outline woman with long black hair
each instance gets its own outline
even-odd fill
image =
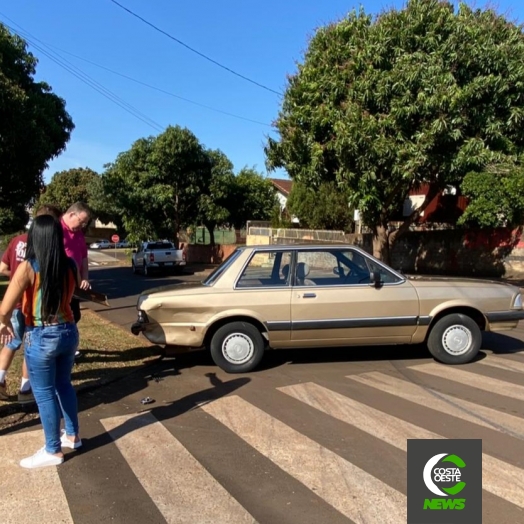
[[[74,362],[74,356],[79,337],[70,304],[75,287],[80,283],[79,271],[74,261],[67,257],[64,246],[62,225],[51,215],[42,215],[34,219],[28,234],[26,260],[19,265],[0,306],[0,342],[7,342],[13,335],[11,312],[22,297],[22,310],[26,321],[25,355],[34,396],[37,404],[45,437],[45,446],[33,455],[20,461],[20,465],[25,468],[36,468],[61,464],[65,460],[61,447],[77,448],[82,445],[78,435],[78,414],[76,393],[71,383],[71,372]],[[62,414],[65,422],[65,431],[60,435],[60,423]]]

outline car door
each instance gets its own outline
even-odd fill
[[[142,243],[139,247],[137,252],[135,255],[135,265],[140,268],[143,264],[144,258],[144,252],[146,248],[147,243]]]
[[[291,270],[292,252],[288,250],[275,250],[261,249],[254,252],[244,267],[235,283],[233,292],[227,298],[228,309],[233,309],[242,314],[254,316],[267,326],[270,345],[274,347],[285,347],[289,345],[291,329]]]
[[[413,286],[401,276],[357,249],[345,248],[306,249],[297,252],[291,304],[292,318],[292,331],[291,340],[295,346],[379,344],[406,343],[410,341],[418,323],[419,307],[418,296]],[[371,282],[370,271],[380,271],[382,284],[375,287]]]

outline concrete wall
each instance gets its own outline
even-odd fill
[[[524,277],[524,241],[521,241],[521,230],[499,229],[490,230],[441,230],[408,232],[397,241],[391,253],[391,266],[406,273],[462,275],[468,276],[517,277]],[[298,238],[262,237],[262,235],[248,235],[247,245],[264,244],[290,244],[307,242],[306,238]],[[344,236],[344,243],[357,245],[372,254],[372,234],[348,234]],[[319,244],[327,242],[316,238],[315,243]],[[329,243],[335,243],[332,239]]]

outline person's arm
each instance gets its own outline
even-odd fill
[[[81,282],[79,287],[82,289],[86,290],[91,288],[91,286],[88,280],[88,260],[89,259],[85,258],[82,261],[82,267],[80,271]]]
[[[1,274],[9,278],[11,276],[11,272],[9,267],[5,262],[1,261],[0,264],[0,274]]]
[[[20,300],[25,290],[31,284],[30,267],[28,263],[24,260],[18,267],[8,287],[0,305],[0,341],[6,343],[14,334],[11,322],[11,315],[16,305]]]

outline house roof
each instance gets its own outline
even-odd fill
[[[273,184],[277,190],[284,194],[287,197],[290,193],[292,188],[293,182],[292,180],[280,179],[270,179]]]

